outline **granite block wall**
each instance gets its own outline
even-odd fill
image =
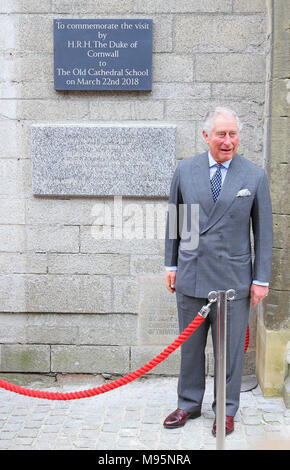
[[[120,199],[109,196],[36,195],[33,191],[32,141],[31,127],[36,126],[117,126],[163,126],[175,129],[174,160],[188,158],[206,149],[202,139],[201,126],[207,110],[216,105],[229,105],[238,112],[243,123],[240,153],[261,166],[266,166],[264,138],[266,65],[268,50],[266,1],[260,0],[146,0],[43,0],[2,0],[0,6],[0,223],[0,372],[75,373],[106,373],[123,374],[140,366],[162,350],[177,334],[175,299],[163,288],[163,245],[167,194],[153,198],[145,194],[138,197],[125,195]],[[53,22],[54,18],[153,18],[153,88],[150,92],[133,91],[123,92],[111,91],[55,92],[53,85]],[[178,352],[151,373],[174,375],[178,373],[179,357]],[[245,373],[253,372],[255,349],[255,316],[251,314],[251,339]],[[208,343],[207,372],[213,374],[211,341]]]

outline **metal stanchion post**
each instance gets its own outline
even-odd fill
[[[217,294],[217,374],[216,383],[217,387],[216,406],[216,450],[224,450],[225,442],[225,415],[226,393],[226,345],[227,311],[227,306],[226,291],[218,291]]]
[[[227,339],[227,300],[234,300],[236,293],[233,289],[226,291],[217,291],[217,373],[216,382],[217,386],[216,399],[216,450],[225,450],[225,435],[226,413],[226,361]]]

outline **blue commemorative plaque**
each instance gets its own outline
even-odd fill
[[[54,84],[55,90],[152,90],[152,29],[153,23],[152,19],[54,19]]]

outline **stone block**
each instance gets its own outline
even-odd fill
[[[233,11],[236,12],[248,13],[253,12],[264,12],[266,7],[266,3],[265,0],[242,0],[244,1],[238,0],[233,0]]]
[[[90,345],[104,346],[113,345],[115,346],[122,345],[136,344],[137,326],[137,316],[124,314],[73,314],[65,313],[50,314],[42,313],[28,314],[27,316],[11,314],[4,315],[12,317],[8,319],[4,318],[3,326],[9,338],[16,337],[16,333],[13,334],[12,328],[13,316],[16,317],[15,325],[21,332],[23,327],[25,335],[27,343]],[[21,324],[19,317],[24,317]]]
[[[0,11],[2,13],[29,13],[32,11],[36,13],[39,12],[50,12],[51,8],[50,2],[45,2],[39,3],[38,0],[1,0]]]
[[[289,119],[285,117],[283,118],[277,118],[273,117],[271,120],[272,127],[271,132],[271,163],[270,186],[273,212],[280,214],[289,214],[289,202],[286,191],[281,191],[281,188],[287,187],[288,183],[288,149]],[[279,184],[276,184],[278,180]]]
[[[289,310],[289,294],[287,290],[278,290],[270,288],[268,297],[264,301],[265,311],[265,315],[264,319],[266,328],[277,330],[276,329],[287,327],[290,328],[290,319],[288,314]],[[270,287],[272,287],[272,282],[270,282]],[[276,272],[276,274],[278,270],[278,266]],[[279,287],[282,288],[282,285]],[[275,277],[275,270],[274,275]]]
[[[17,103],[13,100],[6,100],[4,101],[0,101],[0,120],[12,119],[16,119],[18,111],[17,110]]]
[[[137,346],[131,347],[131,370],[134,371],[146,364],[161,353],[167,345],[165,345],[163,349],[161,346],[154,346]],[[159,375],[164,375],[175,376],[179,374],[180,366],[180,352],[178,348],[176,351],[169,355],[166,359],[151,370],[148,374]]]
[[[121,275],[124,274],[130,274],[129,256],[126,255],[112,254],[48,254],[48,272],[56,274],[105,274],[112,275],[117,274]]]
[[[7,252],[20,251],[24,251],[26,246],[26,235],[25,226],[21,225],[0,225],[0,244],[1,250]]]
[[[195,0],[194,2],[191,0],[180,0],[177,2],[174,0],[148,0],[145,2],[142,0],[136,0],[134,10],[139,13],[139,12],[154,13],[158,12],[159,13],[173,13],[180,12],[184,13],[197,12],[218,12],[222,11],[227,12],[232,12],[232,7],[231,0]]]
[[[88,119],[89,113],[89,103],[85,101],[75,100],[19,100],[17,108],[17,115],[19,119],[30,120],[35,120],[42,121],[45,115],[45,120],[54,122],[57,120],[77,120]]]
[[[152,91],[152,97],[158,99],[186,99],[184,98],[193,99],[207,99],[211,97],[211,85],[208,83],[180,83],[176,82],[172,83],[154,83]],[[174,118],[174,116],[171,117]]]
[[[284,288],[286,290],[290,280],[289,273],[289,261],[290,263],[289,254],[289,249],[278,249],[274,248],[273,251],[272,269],[271,278],[271,287],[275,290],[279,290]]]
[[[32,345],[8,344],[6,345],[1,345],[0,354],[1,371],[6,372],[50,372],[50,347],[45,345]]]
[[[172,54],[155,54],[153,58],[153,72],[154,82],[193,82],[193,58],[182,55]]]
[[[92,314],[78,317],[79,327],[78,344],[110,345],[122,345],[127,346],[131,344],[136,344],[137,328],[137,315],[121,314],[102,314],[95,315]]]
[[[255,374],[256,370],[256,351],[254,350],[248,350],[246,354],[245,355],[244,360],[243,371],[243,375],[250,375]]]
[[[221,16],[223,15],[209,16],[191,15],[176,15],[175,28],[175,52],[180,54],[185,53],[187,54],[199,52],[219,53],[230,52],[251,52],[260,48],[263,52],[265,33],[264,17],[259,15],[251,16]]]
[[[164,260],[163,256],[158,256],[138,255],[131,255],[131,274],[135,275],[163,273],[164,271]]]
[[[26,326],[27,316],[26,314],[4,313],[0,313],[0,322],[1,326],[0,333],[0,343],[25,343],[26,339]]]
[[[0,253],[0,274],[11,274],[16,273],[20,274],[41,273],[43,274],[47,272],[47,255],[38,253],[27,252],[21,253],[13,253]]]
[[[174,115],[174,120],[178,121],[191,120],[199,121],[203,121],[210,107],[215,105],[212,101],[187,99],[179,99],[177,100],[172,100],[168,101],[166,109],[166,118],[172,118]]]
[[[71,0],[52,0],[52,4],[51,9],[53,13],[64,13],[85,14],[96,14],[97,11],[98,14],[109,13],[114,14],[127,13],[132,11],[133,0],[123,0],[121,3],[117,0],[87,0],[85,3],[81,0],[71,2]]]
[[[15,34],[14,32],[16,28],[17,23],[17,19],[13,16],[1,15],[0,18],[0,38],[1,50],[13,49],[15,41]]]
[[[105,233],[101,236],[96,237],[95,234],[94,226],[89,227],[85,226],[80,226],[80,252],[85,253],[109,253],[132,254],[153,254],[160,255],[160,240],[154,239],[127,239],[122,237],[118,238],[114,238],[114,233],[107,238]]]
[[[92,237],[97,240],[130,240],[133,242],[139,240],[145,241],[156,240],[164,240],[167,210],[167,201],[145,198],[147,199],[134,199],[130,198],[114,197],[114,200],[110,199],[96,203],[92,208],[92,213],[95,217],[92,223],[90,232]]]
[[[59,97],[56,91],[52,88],[52,84],[48,83],[47,78],[43,69],[38,61],[38,57],[35,56],[35,60],[38,64],[39,69],[41,69],[40,73],[47,81],[42,83],[34,83],[32,88],[30,82],[12,82],[0,83],[0,98],[3,99],[58,99]],[[36,79],[40,79],[39,75]],[[30,74],[35,73],[35,70]],[[20,71],[21,77],[22,79],[22,75]]]
[[[118,121],[127,120],[162,120],[164,113],[164,103],[160,101],[122,101],[102,102],[94,101],[90,103],[90,115],[91,119],[96,120]]]
[[[158,345],[171,344],[179,334],[176,306],[176,298],[166,290],[164,283],[163,273],[159,275],[154,275],[140,276],[139,281],[140,299],[138,321],[138,343],[141,345]]]
[[[18,225],[25,224],[25,199],[7,198],[0,197],[0,224],[12,224]]]
[[[25,15],[15,15],[15,19],[17,22],[17,28],[14,29],[18,31],[15,42],[16,48],[21,51],[32,51],[44,53],[50,53],[53,47],[53,37],[51,32],[52,24],[52,16],[48,14],[44,15],[34,14],[36,12],[28,12],[31,14]]]
[[[25,372],[26,373],[11,373],[1,373],[1,379],[2,379],[17,385],[22,386],[29,388],[35,388],[39,389],[40,387],[47,390],[48,387],[52,387],[56,385],[56,381],[55,377],[47,374],[41,374],[34,373],[30,374]],[[35,421],[27,424],[28,429],[31,424],[31,428],[40,427],[41,423],[39,421],[39,427]],[[18,425],[16,423],[16,428]]]
[[[290,110],[289,112],[290,96],[290,78],[278,78],[273,81],[272,88],[273,86],[272,95],[272,116],[281,120],[281,118],[286,120],[288,117],[288,122],[289,118]],[[287,122],[285,123],[287,126]],[[289,121],[288,125],[289,126]]]
[[[30,81],[36,81],[42,83],[48,90],[50,82],[52,91],[53,89],[53,81],[48,80],[48,77],[53,77],[53,55],[44,55],[40,53],[36,53],[16,51],[11,55],[5,55],[5,68],[0,70],[0,77],[2,81],[13,82],[13,89],[15,93],[15,87],[20,87],[24,90],[28,85],[30,89],[31,94],[33,89],[31,85]],[[31,108],[28,103],[22,106],[22,102],[19,101],[19,115],[21,118],[21,111],[24,110],[26,114],[26,118],[29,118],[29,113],[32,113]],[[56,92],[52,96],[50,93],[49,97],[57,98],[58,96]],[[25,96],[19,95],[18,99],[25,99]],[[44,117],[39,114],[37,118],[41,119]],[[35,86],[37,90],[38,85],[36,82]],[[38,106],[42,106],[40,102]],[[33,95],[35,100],[36,95]],[[40,96],[41,99],[44,96]]]
[[[69,226],[76,225],[81,226],[85,230],[92,230],[92,236],[98,234],[94,232],[98,229],[111,227],[110,237],[113,238],[117,235],[121,238],[126,235],[126,222],[128,226],[131,218],[134,223],[136,223],[136,217],[140,215],[138,223],[142,232],[139,239],[143,238],[143,231],[146,236],[147,216],[151,223],[151,212],[155,211],[158,224],[154,233],[155,238],[159,238],[159,231],[163,231],[163,214],[167,209],[167,200],[146,199],[113,197],[95,198],[43,198],[33,197],[26,200],[26,222],[30,225],[60,225]],[[119,227],[122,222],[124,230],[120,233]],[[104,235],[108,235],[107,231],[104,231]],[[115,226],[118,231],[115,235]],[[134,218],[134,210],[137,214]],[[98,238],[102,238],[100,232]],[[188,134],[190,130],[188,127]]]
[[[6,312],[52,312],[75,313],[103,313],[112,311],[111,302],[111,282],[110,278],[106,276],[82,275],[67,276],[63,275],[27,275],[16,274],[12,275],[0,275],[1,287],[0,297],[1,311]]]
[[[289,17],[289,7],[288,3],[284,0],[279,0],[275,2],[273,18],[273,50],[272,69],[273,79],[282,79],[289,78]],[[273,96],[274,100],[277,97]],[[289,105],[288,107],[288,114],[289,112]],[[272,109],[274,113],[274,106]]]
[[[78,328],[70,326],[63,327],[61,323],[61,319],[60,317],[56,327],[45,326],[41,327],[37,326],[26,326],[26,339],[27,343],[56,344],[76,344],[77,340],[78,332]],[[57,314],[59,318],[62,314]],[[40,315],[45,315],[44,313]]]
[[[129,348],[124,346],[61,346],[51,346],[51,366],[52,372],[73,373],[99,373],[126,374],[129,369]]]
[[[173,37],[172,28],[173,20],[171,15],[167,16],[163,15],[152,16],[153,20],[153,53],[162,52],[171,52],[173,45]]]
[[[113,281],[113,293],[114,297],[113,304],[113,311],[117,313],[121,312],[126,313],[138,313],[138,301],[139,297],[138,286],[138,281],[136,277],[130,276],[114,276]]]
[[[102,196],[118,195],[137,196],[168,196],[170,183],[175,166],[175,126],[160,125],[156,126],[150,125],[84,125],[44,126],[32,126],[33,190],[34,194],[47,195]],[[157,180],[156,174],[160,175]]]
[[[74,276],[54,275],[49,276],[42,276],[30,278],[27,284],[27,295],[28,311],[61,312],[80,312],[84,313],[107,312],[111,312],[111,282],[109,278],[105,276],[96,276],[78,275]]]
[[[179,161],[179,159],[188,158],[196,155],[196,122],[189,122],[183,121],[185,122],[179,122],[177,126],[177,157]]]
[[[66,226],[81,225],[90,226],[94,223],[95,217],[94,212],[94,208],[98,209],[101,202],[94,199],[66,198],[65,199],[59,198],[45,198],[31,197],[26,200],[26,222],[30,225],[49,225],[58,224]]]
[[[19,197],[24,196],[28,194],[28,188],[27,177],[30,170],[30,160],[2,159],[0,161],[0,195],[7,195],[15,197],[15,196]]]
[[[289,230],[290,216],[286,215],[273,214],[274,241],[273,246],[276,248],[287,248],[288,245],[289,247]]]
[[[265,59],[263,55],[253,54],[242,54],[238,53],[232,54],[224,54],[211,54],[197,55],[196,59],[195,74],[196,80],[210,82],[264,82],[265,76]]]
[[[63,314],[59,313],[55,314],[37,313],[32,314],[27,314],[26,327],[26,342],[31,344],[35,343],[44,344],[77,344],[79,332],[79,325],[77,321],[79,314]]]
[[[212,109],[216,106],[222,106],[220,105],[228,106],[235,110],[243,123],[248,126],[261,127],[261,119],[263,119],[263,108],[262,104],[259,104],[254,101],[232,100],[219,100],[215,99],[209,100],[180,99],[178,100],[170,100],[167,105],[166,117],[169,118],[173,116],[176,121],[194,120],[199,122],[197,125],[197,136],[201,135],[201,130],[204,119],[209,109]]]
[[[259,103],[263,104],[265,99],[265,87],[264,83],[212,83],[212,94],[213,98],[224,99],[224,97],[242,100],[254,100]]]
[[[75,226],[37,225],[26,225],[27,247],[30,250],[41,252],[66,252],[75,253],[79,251],[79,227]]]
[[[282,329],[284,325],[277,324],[277,330],[271,330],[266,328],[263,319],[260,315],[258,319],[257,350],[257,377],[264,396],[279,396],[283,395],[283,387],[288,365],[285,361],[287,349],[290,339],[290,327]],[[273,323],[269,326],[273,328]]]
[[[0,294],[0,303],[2,312],[25,312],[25,288],[24,277],[18,274],[11,275],[13,274],[2,275],[1,273],[0,278],[1,289]]]
[[[21,138],[23,135],[23,128],[21,124],[15,121],[9,120],[2,120],[0,127],[0,158],[2,159],[9,158],[7,159],[19,158],[19,146],[22,141]],[[2,89],[3,90],[4,83],[0,83],[0,95],[1,99],[7,97],[3,95]],[[9,165],[9,162],[6,163]],[[4,165],[4,163],[0,162]]]

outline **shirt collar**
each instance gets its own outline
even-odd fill
[[[217,164],[216,159],[215,161],[211,154],[209,150],[208,152],[208,157],[209,163],[209,167],[211,167]],[[227,169],[228,169],[230,164],[232,160],[233,159],[230,159],[222,163],[222,166],[226,168]]]

